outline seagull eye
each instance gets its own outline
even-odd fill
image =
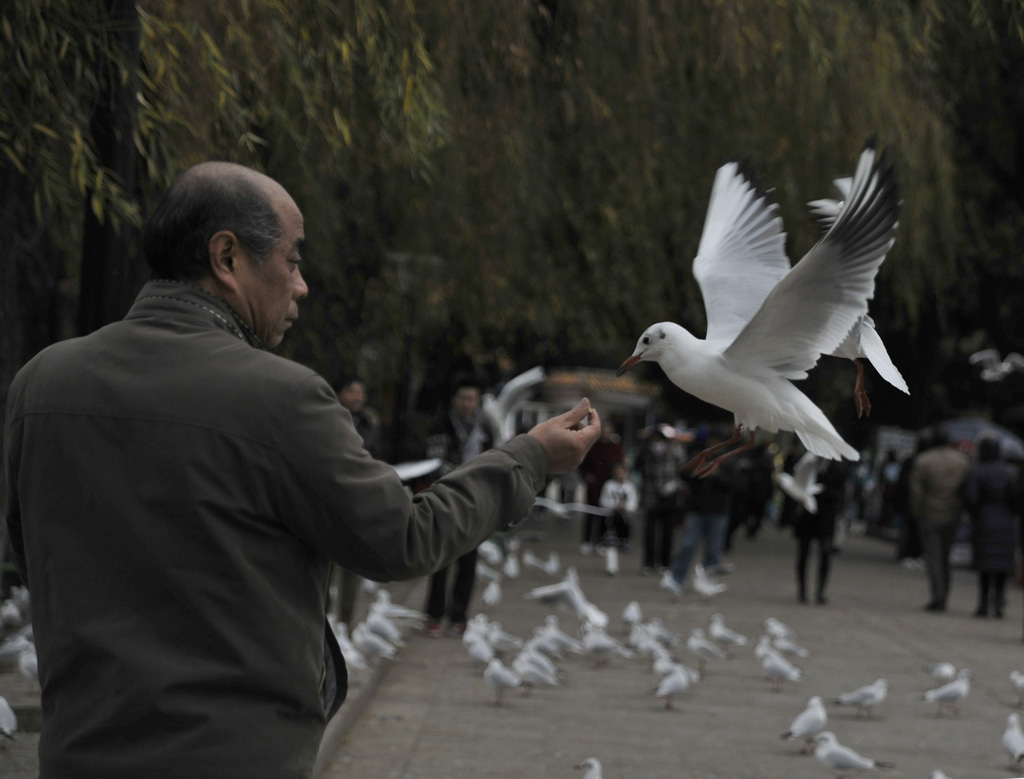
[[[650,340],[648,336],[644,336],[642,339],[642,342],[646,345],[650,343]]]

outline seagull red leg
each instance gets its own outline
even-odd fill
[[[855,385],[854,396],[858,418],[865,414],[870,417],[871,407],[864,385],[864,370],[863,366],[859,360],[854,359],[853,362],[857,370],[857,379]]]
[[[748,441],[743,446],[719,456],[703,467],[694,473],[699,478],[705,478],[715,473],[722,462],[738,454],[753,448],[755,444],[755,432],[751,430]],[[738,441],[739,432],[736,437]]]
[[[700,469],[704,464],[707,458],[727,447],[737,443],[741,440],[742,434],[742,429],[737,426],[734,436],[728,440],[715,445],[703,451],[683,466],[680,470],[695,469]]]

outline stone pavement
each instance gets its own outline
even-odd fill
[[[926,613],[927,586],[924,574],[896,564],[891,542],[865,537],[849,539],[834,560],[828,605],[801,605],[794,600],[794,543],[789,535],[769,526],[753,542],[739,535],[731,557],[737,570],[722,579],[729,589],[708,604],[689,594],[674,602],[658,588],[658,578],[638,575],[638,551],[623,556],[620,575],[607,577],[600,558],[578,554],[576,525],[567,521],[530,522],[522,535],[545,533],[545,539],[523,543],[541,557],[556,549],[565,564],[578,566],[583,590],[611,618],[610,629],[624,638],[620,615],[628,600],[638,600],[647,619],[657,616],[683,640],[691,628],[708,626],[711,613],[722,612],[728,625],[756,640],[766,617],[775,616],[793,628],[811,656],[797,661],[807,680],[773,693],[749,647],[735,651],[733,659],[708,666],[706,677],[668,710],[651,693],[657,681],[641,661],[615,658],[603,669],[578,656],[561,662],[566,675],[563,687],[535,689],[529,698],[512,690],[500,707],[458,640],[417,634],[376,683],[363,712],[351,727],[324,740],[322,777],[580,777],[572,767],[591,755],[602,760],[605,777],[780,778],[824,777],[831,775],[814,758],[800,754],[800,744],[779,739],[811,695],[821,695],[828,704],[829,728],[845,744],[872,758],[897,764],[886,776],[927,778],[938,767],[955,779],[1024,776],[1024,766],[1013,769],[1000,744],[1006,719],[1019,703],[1008,672],[1024,668],[1021,589],[1010,585],[1006,620],[974,619],[975,574],[957,569],[948,613]],[[485,611],[511,633],[526,637],[552,612],[570,634],[578,627],[576,617],[522,597],[529,589],[558,580],[526,569],[517,580],[505,580],[502,603]],[[920,700],[924,691],[938,685],[922,670],[925,663],[945,661],[973,670],[971,692],[956,715],[937,716],[936,706]],[[830,704],[835,697],[881,677],[889,679],[891,692],[873,719],[858,719],[854,710]],[[685,663],[695,664],[684,645],[672,653]]]

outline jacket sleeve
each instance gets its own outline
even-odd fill
[[[391,466],[375,460],[362,448],[348,412],[342,408],[324,380],[314,375],[299,384],[281,419],[277,457],[281,470],[277,500],[278,515],[298,536],[347,569],[373,580],[384,581],[412,578],[432,572],[478,545],[489,536],[524,519],[545,482],[546,458],[538,440],[522,434],[500,448],[487,451],[433,483],[431,487],[412,496]]]

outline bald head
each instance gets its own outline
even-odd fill
[[[280,219],[272,204],[273,200],[288,196],[282,187],[270,177],[241,165],[225,162],[204,162],[189,168],[169,188],[147,221],[143,237],[144,251],[154,278],[196,281],[210,273],[210,239],[218,231],[231,231],[249,252],[256,264],[261,264],[282,237]]]

